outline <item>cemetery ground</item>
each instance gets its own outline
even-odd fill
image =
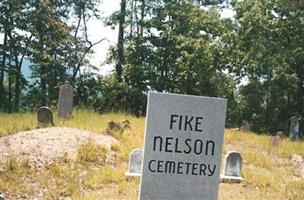
[[[3,192],[6,199],[110,199],[137,199],[139,187],[139,177],[128,177],[124,174],[127,170],[129,155],[132,149],[143,147],[145,118],[136,118],[130,115],[109,113],[101,115],[90,111],[78,110],[73,113],[73,118],[69,120],[61,119],[54,112],[54,122],[56,127],[68,127],[93,132],[101,135],[106,133],[107,124],[111,121],[120,122],[129,119],[131,129],[127,129],[122,133],[118,131],[111,134],[120,142],[112,144],[109,149],[92,142],[82,145],[77,151],[77,158],[73,161],[65,157],[55,160],[52,164],[37,168],[30,165],[29,161],[20,157],[16,158],[12,157],[0,166],[0,192]],[[293,142],[283,137],[276,145],[271,144],[271,136],[261,135],[249,132],[243,132],[233,129],[226,129],[224,137],[223,157],[229,151],[236,151],[240,153],[243,159],[242,176],[245,180],[241,184],[225,183],[220,183],[219,200],[241,199],[264,200],[270,199],[287,200],[304,200],[304,142]],[[21,131],[37,129],[36,113],[25,113],[23,114],[0,114],[0,137],[9,136]],[[63,132],[58,131],[58,137],[65,137]],[[109,154],[114,158],[107,159]]]

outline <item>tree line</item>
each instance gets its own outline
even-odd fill
[[[58,96],[58,86],[66,81],[72,84],[75,90],[75,105],[94,109],[99,112],[122,111],[140,116],[145,114],[147,91],[155,91],[228,98],[227,127],[237,127],[248,122],[254,131],[274,133],[279,130],[288,131],[289,120],[294,114],[304,115],[304,0],[298,0],[243,0],[218,1],[212,0],[120,0],[120,9],[102,21],[109,26],[115,27],[118,32],[117,44],[109,50],[107,62],[115,65],[113,73],[103,76],[98,73],[98,66],[91,66],[89,59],[93,47],[104,40],[90,41],[88,37],[87,22],[93,18],[99,18],[98,6],[103,4],[97,0],[5,0],[0,3],[0,33],[4,37],[1,45],[0,84],[0,111],[5,112],[17,112],[21,110],[34,109],[42,105],[55,106]],[[25,58],[31,61],[32,76],[35,81],[29,83],[21,72],[22,63]],[[235,16],[231,18],[221,18],[222,10],[227,7],[235,12]]]

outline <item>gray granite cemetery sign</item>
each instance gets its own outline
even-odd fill
[[[73,87],[69,84],[64,84],[60,86],[59,96],[58,107],[58,116],[66,118],[68,118],[72,117],[73,101]]]
[[[149,93],[146,127],[143,164],[139,197],[143,200],[150,199],[164,199],[169,200],[188,199],[213,200],[217,199],[221,156],[222,152],[223,136],[227,103],[226,99],[183,95],[155,93]]]

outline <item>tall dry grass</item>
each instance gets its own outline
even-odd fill
[[[61,196],[68,196],[74,199],[137,199],[139,184],[139,178],[128,178],[123,174],[127,169],[129,153],[135,148],[142,148],[143,142],[145,118],[136,118],[130,115],[119,113],[100,114],[84,110],[75,110],[73,119],[67,120],[59,118],[54,113],[54,121],[56,126],[61,127],[73,127],[91,131],[103,135],[109,121],[121,121],[128,119],[131,125],[131,129],[127,129],[123,134],[118,133],[114,133],[115,137],[120,141],[119,145],[113,145],[111,148],[115,157],[115,163],[107,163],[105,160],[106,151],[101,147],[97,147],[93,144],[89,144],[79,149],[78,160],[76,163],[68,163],[57,162],[42,171],[33,170],[27,166],[26,161],[20,162],[13,158],[4,165],[0,167],[0,190],[6,193],[32,196],[39,192],[39,188],[44,188],[43,199],[57,199]],[[242,199],[266,200],[270,199],[277,200],[285,199],[300,200],[304,199],[304,178],[298,168],[293,165],[291,159],[294,154],[300,155],[304,158],[304,142],[293,142],[287,139],[281,139],[278,146],[272,146],[270,142],[270,136],[264,135],[260,135],[250,132],[245,133],[230,129],[226,129],[224,137],[224,142],[223,155],[229,151],[233,150],[241,153],[243,160],[242,175],[246,180],[240,184],[220,184],[219,199],[223,200]],[[22,114],[0,114],[0,136],[3,136],[30,129],[37,128],[36,116],[35,113],[26,113]]]

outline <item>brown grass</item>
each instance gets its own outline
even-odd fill
[[[108,121],[122,121],[128,118],[132,128],[127,130],[121,135],[117,134],[120,144],[112,145],[111,149],[115,158],[115,162],[106,162],[107,151],[103,148],[92,143],[87,144],[79,149],[77,162],[59,161],[42,170],[31,169],[25,161],[19,161],[14,157],[0,168],[0,191],[5,193],[6,199],[15,199],[19,196],[23,196],[28,199],[35,197],[39,199],[57,199],[61,197],[70,197],[74,199],[137,199],[139,184],[139,177],[128,178],[123,174],[127,169],[129,152],[135,148],[142,148],[145,119],[122,114],[99,114],[88,111],[75,111],[73,119],[69,120],[58,119],[55,114],[55,126],[75,127],[102,134],[106,128]],[[304,179],[299,171],[290,161],[293,154],[304,156],[304,142],[292,142],[287,139],[282,139],[279,145],[275,147],[270,145],[270,137],[265,135],[259,135],[252,133],[244,133],[234,130],[225,130],[223,155],[232,150],[240,152],[243,158],[243,164],[242,173],[245,181],[240,184],[220,183],[219,200],[243,199],[250,200],[280,200],[284,199],[297,200],[304,200]],[[25,113],[26,114],[12,115],[0,114],[1,125],[0,130],[0,136],[11,134],[15,132],[37,127],[35,114]]]

